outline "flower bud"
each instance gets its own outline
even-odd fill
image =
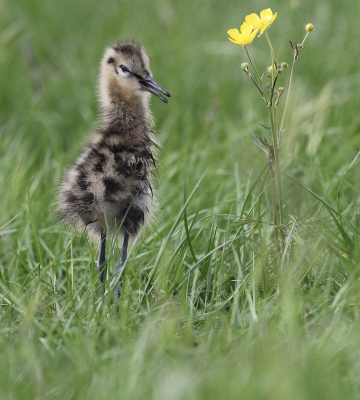
[[[309,23],[305,26],[305,30],[308,32],[312,32],[314,30],[314,26],[310,23]]]
[[[268,68],[267,66],[267,71],[270,73],[272,73],[274,69],[273,66],[269,66]]]
[[[301,44],[297,44],[297,49],[299,52],[303,50],[304,48],[305,47]]]
[[[245,62],[241,64],[241,68],[245,70],[249,69],[248,68],[248,63]]]
[[[288,64],[284,62],[282,62],[280,66],[281,66],[282,70],[283,69],[289,68],[289,64]]]

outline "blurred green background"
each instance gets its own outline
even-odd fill
[[[357,161],[348,169],[360,149],[360,86],[358,30],[360,3],[335,0],[214,1],[189,1],[0,0],[0,184],[1,192],[0,235],[0,372],[0,397],[6,399],[87,399],[92,398],[223,399],[358,399],[360,395],[360,359],[358,215],[360,183],[359,165]],[[131,249],[118,315],[115,315],[110,292],[103,304],[95,267],[96,247],[85,238],[74,237],[60,226],[53,210],[60,180],[97,124],[96,90],[100,60],[107,45],[130,38],[143,44],[151,57],[153,77],[172,94],[168,105],[153,97],[151,105],[163,151],[157,155],[160,162],[157,221]],[[247,59],[244,49],[229,42],[226,33],[229,28],[239,28],[246,15],[269,7],[279,15],[269,30],[277,61],[291,64],[292,54],[288,41],[302,42],[306,22],[315,26],[297,63],[286,125],[290,129],[281,151],[281,170],[325,200],[338,211],[334,220],[316,198],[284,176],[285,217],[291,224],[286,257],[281,272],[276,266],[271,228],[267,226],[233,232],[227,228],[243,210],[271,222],[269,183],[263,173],[267,158],[252,142],[251,130],[260,135],[269,135],[257,123],[267,123],[267,112],[255,88],[239,67]],[[272,63],[264,36],[247,47],[261,73]],[[185,200],[205,173],[180,220],[176,221]],[[119,252],[116,246],[109,250],[109,263],[113,263]],[[285,70],[278,83],[283,87],[289,75]],[[345,233],[353,245],[350,258]],[[343,214],[355,229],[341,219]]]

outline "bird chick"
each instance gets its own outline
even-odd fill
[[[107,234],[117,234],[124,240],[120,260],[120,268],[116,262],[116,271],[121,272],[126,260],[129,238],[134,238],[149,219],[153,203],[153,192],[151,184],[151,176],[155,163],[151,148],[157,145],[152,127],[153,123],[148,104],[150,93],[155,95],[167,104],[168,100],[163,95],[170,97],[170,93],[157,83],[152,77],[150,69],[150,58],[142,47],[132,42],[120,42],[108,48],[101,62],[99,89],[99,97],[101,109],[100,120],[100,127],[95,136],[87,145],[76,162],[69,169],[60,189],[60,198],[58,207],[62,220],[77,231],[86,230],[92,237],[101,240],[97,265],[101,282],[105,283],[106,275],[105,249]],[[115,291],[116,296],[120,297],[120,290],[116,286]]]

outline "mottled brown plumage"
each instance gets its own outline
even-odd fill
[[[61,187],[58,209],[64,222],[76,230],[87,230],[92,236],[101,238],[100,254],[105,253],[106,231],[124,236],[127,248],[127,238],[136,236],[150,217],[154,196],[151,184],[151,176],[155,163],[152,151],[153,145],[157,146],[152,129],[153,122],[148,106],[149,92],[168,102],[160,93],[170,96],[168,92],[152,79],[149,66],[150,60],[144,49],[133,42],[122,42],[107,49],[101,63],[100,83],[99,88],[101,110],[100,127],[96,134],[83,151],[75,164],[70,167]],[[106,259],[99,257],[98,265],[99,271]],[[126,247],[125,256],[121,261],[123,265],[126,258]],[[101,279],[106,279],[104,273]]]

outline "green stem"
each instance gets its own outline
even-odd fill
[[[266,98],[265,92],[263,86],[261,82],[260,76],[251,58],[247,49],[246,44],[244,47],[247,54],[249,60],[253,69],[254,69],[258,82],[258,83],[262,90],[264,94],[265,98]],[[267,99],[266,100],[267,102]]]
[[[274,235],[275,245],[277,253],[277,260],[279,266],[280,264],[280,256],[281,250],[278,237],[278,232],[276,226],[278,225],[277,218],[276,194],[276,180],[274,162],[274,155],[272,151],[270,149],[268,156],[269,168],[271,173],[272,197],[273,218],[274,230]]]
[[[296,60],[298,59],[298,53],[294,53],[293,57],[293,61],[289,80],[287,96],[286,99],[282,118],[279,131],[278,132],[278,136],[277,141],[279,149],[280,147],[281,141],[281,137],[287,109],[289,99],[290,95],[291,87]],[[309,34],[309,32],[307,32],[301,44],[303,46],[305,41],[307,38]]]
[[[261,84],[260,77],[258,72],[251,58],[247,49],[246,44],[244,47],[247,54],[249,60],[256,74],[258,81],[259,84]]]
[[[303,46],[305,41],[307,38],[309,34],[309,32],[307,32],[306,35],[303,40],[301,44]]]
[[[272,104],[268,106],[268,110],[270,119],[272,136],[272,140],[273,144],[275,161],[275,167],[276,179],[278,184],[279,208],[279,220],[281,226],[284,223],[283,216],[282,189],[280,167],[279,152],[278,140],[277,136],[276,123],[274,113],[274,105]],[[274,85],[275,73],[274,67],[275,61],[273,48],[266,30],[264,33],[269,46],[272,62],[272,66],[271,70],[272,74],[272,85]]]
[[[266,31],[264,33],[270,49],[272,62],[271,66],[272,66],[271,70],[272,76],[272,83],[273,85],[275,75],[274,66],[275,59],[274,58],[274,53],[272,45],[268,35]]]
[[[271,126],[272,138],[275,160],[275,167],[276,177],[278,185],[279,207],[279,219],[280,225],[283,225],[284,220],[283,219],[283,213],[282,206],[283,208],[282,197],[282,188],[281,179],[280,166],[279,153],[279,149],[277,145],[277,137],[276,126],[274,116],[274,111],[272,106],[270,107],[269,105],[268,109]]]
[[[286,114],[289,100],[294,71],[296,59],[294,55],[289,81],[287,94],[285,104],[281,122],[278,134],[277,143],[278,148],[280,148],[282,132]]]

